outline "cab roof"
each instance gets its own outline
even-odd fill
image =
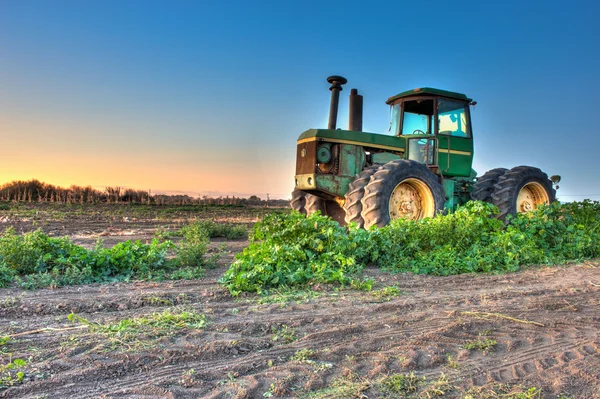
[[[391,97],[386,101],[386,104],[390,104],[397,100],[401,98],[410,97],[418,95],[427,95],[440,96],[460,100],[469,102],[473,101],[464,94],[433,88],[425,87],[406,91]]]

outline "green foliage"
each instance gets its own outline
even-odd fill
[[[466,349],[471,350],[479,350],[486,351],[493,350],[497,344],[497,341],[493,339],[485,338],[487,339],[479,339],[467,342],[463,347]]]
[[[183,238],[179,246],[178,255],[178,260],[181,265],[202,265],[204,262],[204,258],[209,242],[209,237],[207,232],[201,225],[196,223],[197,224],[191,224],[182,229]]]
[[[284,323],[280,328],[275,327],[277,326],[272,326],[271,330],[273,335],[272,336],[272,341],[277,342],[290,343],[296,340],[295,329],[291,328]]]
[[[377,298],[390,300],[388,299],[399,296],[402,293],[398,287],[394,285],[390,286],[387,286],[379,290],[373,291],[373,295]]]
[[[310,361],[312,357],[317,353],[313,350],[308,348],[304,348],[306,349],[299,350],[294,353],[290,360],[295,360],[301,362],[306,362]]]
[[[468,390],[463,397],[463,399],[495,399],[499,398],[508,399],[537,399],[541,398],[542,392],[541,390],[535,387],[525,388],[519,385],[513,386],[506,384],[493,384],[491,385],[487,385],[480,387],[473,387]]]
[[[206,326],[207,320],[205,315],[190,311],[178,310],[174,312],[166,309],[163,313],[154,313],[129,319],[123,319],[116,322],[103,324],[92,322],[82,317],[72,313],[67,316],[70,321],[88,326],[91,332],[108,338],[110,343],[120,347],[124,344],[131,350],[138,346],[143,345],[150,339],[166,336],[170,336],[179,330],[186,329],[200,329]]]
[[[412,372],[409,374],[396,374],[385,377],[381,382],[382,390],[385,392],[391,393],[399,395],[406,395],[414,392],[418,390],[420,385],[425,381],[425,377],[418,377]]]
[[[20,358],[12,359],[12,354],[8,354],[9,359],[7,364],[0,364],[0,388],[6,388],[20,383],[23,381],[25,374],[21,371],[15,371],[15,369],[20,368],[26,366],[26,361]]]
[[[100,240],[92,251],[75,244],[66,237],[62,238],[50,237],[39,230],[21,235],[16,233],[12,227],[0,235],[0,287],[6,287],[15,280],[20,287],[30,289],[35,288],[99,282],[127,281],[131,279],[146,279],[153,280],[198,278],[203,276],[204,271],[203,266],[211,262],[212,258],[208,260],[204,257],[207,249],[208,238],[204,231],[188,231],[178,248],[170,241],[153,240],[150,244],[145,244],[138,240],[121,242],[110,248],[104,248]],[[170,250],[177,250],[177,257],[171,260],[167,256]]]
[[[295,212],[288,215],[271,215],[256,224],[250,236],[251,245],[241,253],[220,281],[234,296],[243,291],[261,292],[268,289],[297,286],[318,283],[337,283],[359,289],[371,289],[368,281],[361,282],[358,278],[364,265],[369,263],[389,270],[439,275],[450,275],[462,273],[492,273],[517,271],[522,264],[554,264],[600,256],[600,202],[587,201],[565,204],[555,203],[512,218],[507,225],[493,216],[498,212],[493,205],[479,201],[469,202],[454,212],[418,221],[399,219],[382,228],[366,231],[352,226],[343,229],[332,220],[316,214],[307,217]]]
[[[250,235],[250,246],[236,256],[236,260],[220,280],[234,296],[243,291],[253,291],[260,292],[266,289],[285,286],[299,286],[311,283],[331,283],[350,284],[362,268],[358,263],[357,257],[361,252],[358,241],[353,240],[353,235],[330,218],[314,214],[307,217],[294,211],[287,215],[271,214],[255,225]]]

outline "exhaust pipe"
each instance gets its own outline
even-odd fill
[[[357,89],[351,89],[351,93],[349,99],[349,121],[348,125],[350,131],[362,131],[363,113],[363,96],[358,94]]]
[[[332,130],[336,130],[337,121],[337,117],[339,101],[339,94],[342,89],[342,85],[346,84],[348,80],[343,77],[339,76],[331,76],[326,79],[332,85],[330,88],[331,94],[330,111],[329,116],[328,129]]]

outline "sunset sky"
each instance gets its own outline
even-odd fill
[[[385,134],[389,125],[388,97],[415,87],[433,87],[465,93],[478,102],[472,112],[475,147],[475,169],[480,173],[498,166],[536,165],[549,174],[563,175],[558,196],[563,201],[600,198],[600,77],[600,7],[596,1],[372,1],[104,1],[54,1],[0,0],[0,183],[34,178],[58,185],[122,186],[159,192],[222,195],[253,195],[288,198],[293,187],[296,138],[307,128],[326,127],[330,93],[325,78],[336,73],[349,79],[342,94],[338,126],[346,129],[349,88],[358,88],[365,101],[364,130]]]

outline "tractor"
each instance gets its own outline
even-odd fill
[[[470,200],[482,200],[498,206],[500,219],[505,220],[508,215],[531,211],[541,204],[548,204],[556,200],[556,190],[560,176],[549,177],[537,167],[518,166],[511,169],[495,168],[478,177],[472,167],[474,148],[470,108],[477,103],[463,94],[427,87],[406,91],[389,98],[386,102],[391,108],[390,134],[362,132],[362,110],[363,99],[356,89],[351,90],[349,101],[349,130],[336,129],[339,97],[346,79],[340,76],[330,76],[327,80],[330,84],[331,97],[328,129],[309,129],[298,137],[297,146],[295,188],[292,194],[291,208],[308,215],[319,211],[343,225],[353,222],[366,229],[385,226],[393,219],[404,218],[415,220],[431,217],[446,210],[452,210]]]

